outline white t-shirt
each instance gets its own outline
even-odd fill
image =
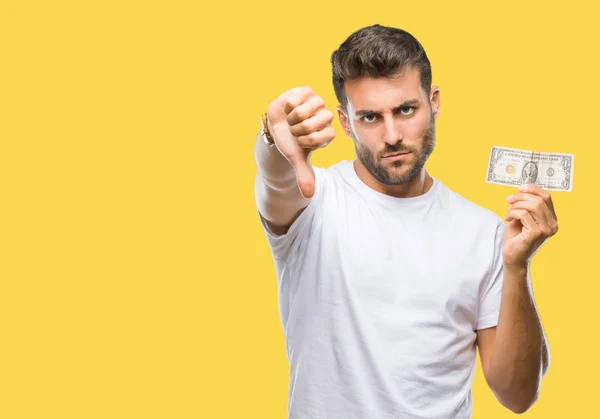
[[[394,198],[375,191],[364,184],[356,174],[352,162],[343,161],[328,168],[316,168],[315,194],[308,206],[285,235],[275,236],[261,219],[274,259],[277,277],[280,313],[290,368],[289,419],[465,419],[471,417],[472,405],[471,389],[476,362],[475,331],[497,325],[502,287],[502,237],[504,224],[500,217],[453,192],[436,179],[427,194],[412,198]]]

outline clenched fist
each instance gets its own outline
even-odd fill
[[[295,169],[298,186],[303,196],[309,198],[314,195],[315,181],[314,171],[309,162],[309,158],[312,151],[328,144],[335,138],[336,134],[331,124],[334,114],[326,108],[324,100],[315,94],[310,87],[297,87],[283,93],[270,104],[267,110],[267,114],[273,138],[277,147]]]

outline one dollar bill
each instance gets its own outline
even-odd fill
[[[573,182],[574,155],[569,154],[538,152],[511,148],[493,146],[489,158],[486,182],[490,183],[517,186],[524,184],[534,184],[544,189],[550,190],[571,191]]]

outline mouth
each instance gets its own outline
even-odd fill
[[[382,159],[392,161],[404,159],[411,152],[398,152],[400,153],[395,153],[384,156]]]

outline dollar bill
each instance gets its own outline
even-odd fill
[[[574,154],[540,152],[493,146],[489,158],[486,182],[490,183],[517,186],[524,184],[534,184],[544,189],[550,190],[571,191],[573,182]]]

